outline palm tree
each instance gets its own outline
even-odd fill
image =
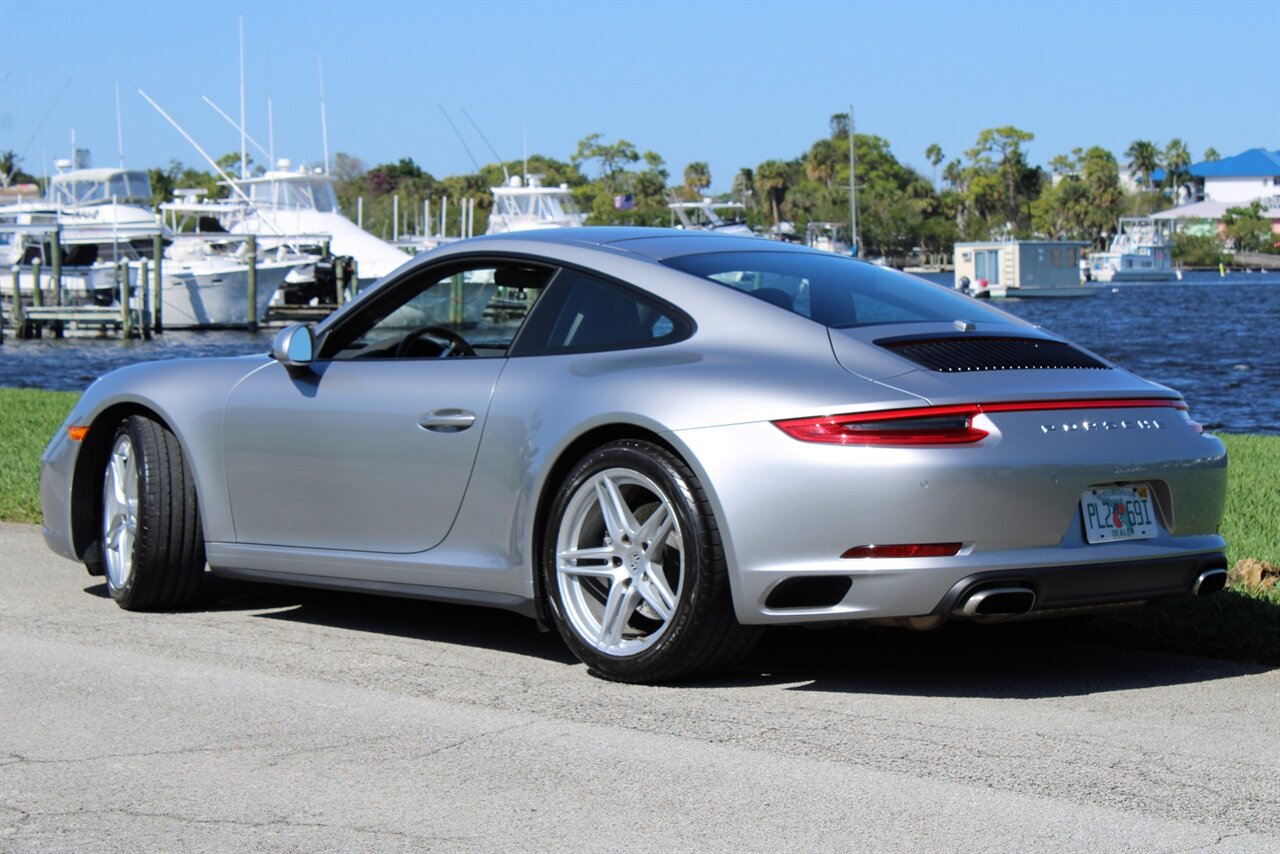
[[[937,182],[937,167],[943,161],[944,157],[943,151],[938,144],[934,143],[928,146],[925,151],[926,156],[933,167],[933,183],[936,188]]]
[[[702,193],[711,183],[709,164],[705,162],[692,162],[684,169],[684,183],[692,199],[699,199]]]
[[[750,168],[742,167],[735,176],[733,182],[732,194],[734,198],[743,203],[749,208],[753,208],[754,182],[754,175]]]
[[[786,165],[779,160],[773,159],[761,163],[755,173],[755,186],[760,190],[768,194],[772,207],[775,228],[779,226],[781,222],[780,205],[789,187],[788,175]]]
[[[1188,168],[1192,161],[1192,156],[1186,144],[1180,138],[1173,138],[1166,148],[1164,154],[1166,175],[1165,187],[1173,192],[1176,203],[1177,190],[1185,178],[1189,176]]]
[[[1203,157],[1203,160],[1207,162],[1215,162],[1220,160],[1221,156],[1215,148],[1210,147],[1205,150]]]
[[[837,168],[842,158],[836,145],[829,139],[820,139],[813,144],[805,159],[804,164],[807,177],[812,180],[819,181],[829,188],[834,180],[837,172]]]
[[[1150,188],[1151,174],[1159,167],[1160,150],[1154,143],[1144,140],[1137,140],[1132,143],[1124,154],[1129,160],[1129,168],[1141,177],[1141,183],[1144,188]]]

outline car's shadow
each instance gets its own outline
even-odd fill
[[[683,684],[688,689],[778,686],[791,690],[890,695],[1032,699],[1194,683],[1269,671],[1268,666],[1135,650],[1108,643],[1105,636],[1092,631],[1089,644],[1079,641],[1090,617],[991,625],[951,623],[929,632],[851,625],[814,629],[777,626],[768,630],[754,652],[732,670],[710,679]],[[325,626],[343,630],[494,650],[574,666],[580,666],[556,634],[540,631],[531,619],[498,609],[240,581],[208,575],[200,609],[206,611],[242,611],[259,618]],[[105,584],[85,588],[87,594],[107,596]]]

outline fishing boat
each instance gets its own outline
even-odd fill
[[[494,200],[486,231],[488,235],[548,228],[578,227],[584,225],[587,215],[578,210],[569,186],[563,183],[557,186],[544,186],[540,175],[510,176],[502,186],[490,188]]]
[[[1172,264],[1172,244],[1168,222],[1147,217],[1121,217],[1118,222],[1118,228],[1106,252],[1089,253],[1085,270],[1086,278],[1103,283],[1168,281],[1173,277]]]
[[[805,246],[841,255],[852,255],[852,242],[849,237],[849,224],[841,222],[809,222],[806,228]]]
[[[738,214],[746,206],[736,202],[719,202],[706,197],[698,201],[673,201],[668,204],[672,220],[671,225],[677,228],[709,231],[722,234],[746,236],[756,236],[751,228]],[[727,212],[729,216],[722,215]]]

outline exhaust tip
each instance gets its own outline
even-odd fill
[[[1225,587],[1227,580],[1227,571],[1221,567],[1201,573],[1192,588],[1191,595],[1202,596],[1220,591]]]
[[[969,617],[1019,616],[1030,612],[1035,602],[1035,592],[1026,587],[1000,587],[980,590],[966,597],[957,612],[962,616]]]

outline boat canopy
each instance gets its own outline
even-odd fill
[[[332,181],[328,176],[302,173],[269,172],[261,177],[234,182],[250,200],[253,206],[261,210],[313,210],[324,213],[333,212],[339,209]]]
[[[151,204],[151,186],[146,172],[104,168],[76,170],[53,176],[50,181],[50,201],[61,207],[71,207],[115,202],[122,204]]]

